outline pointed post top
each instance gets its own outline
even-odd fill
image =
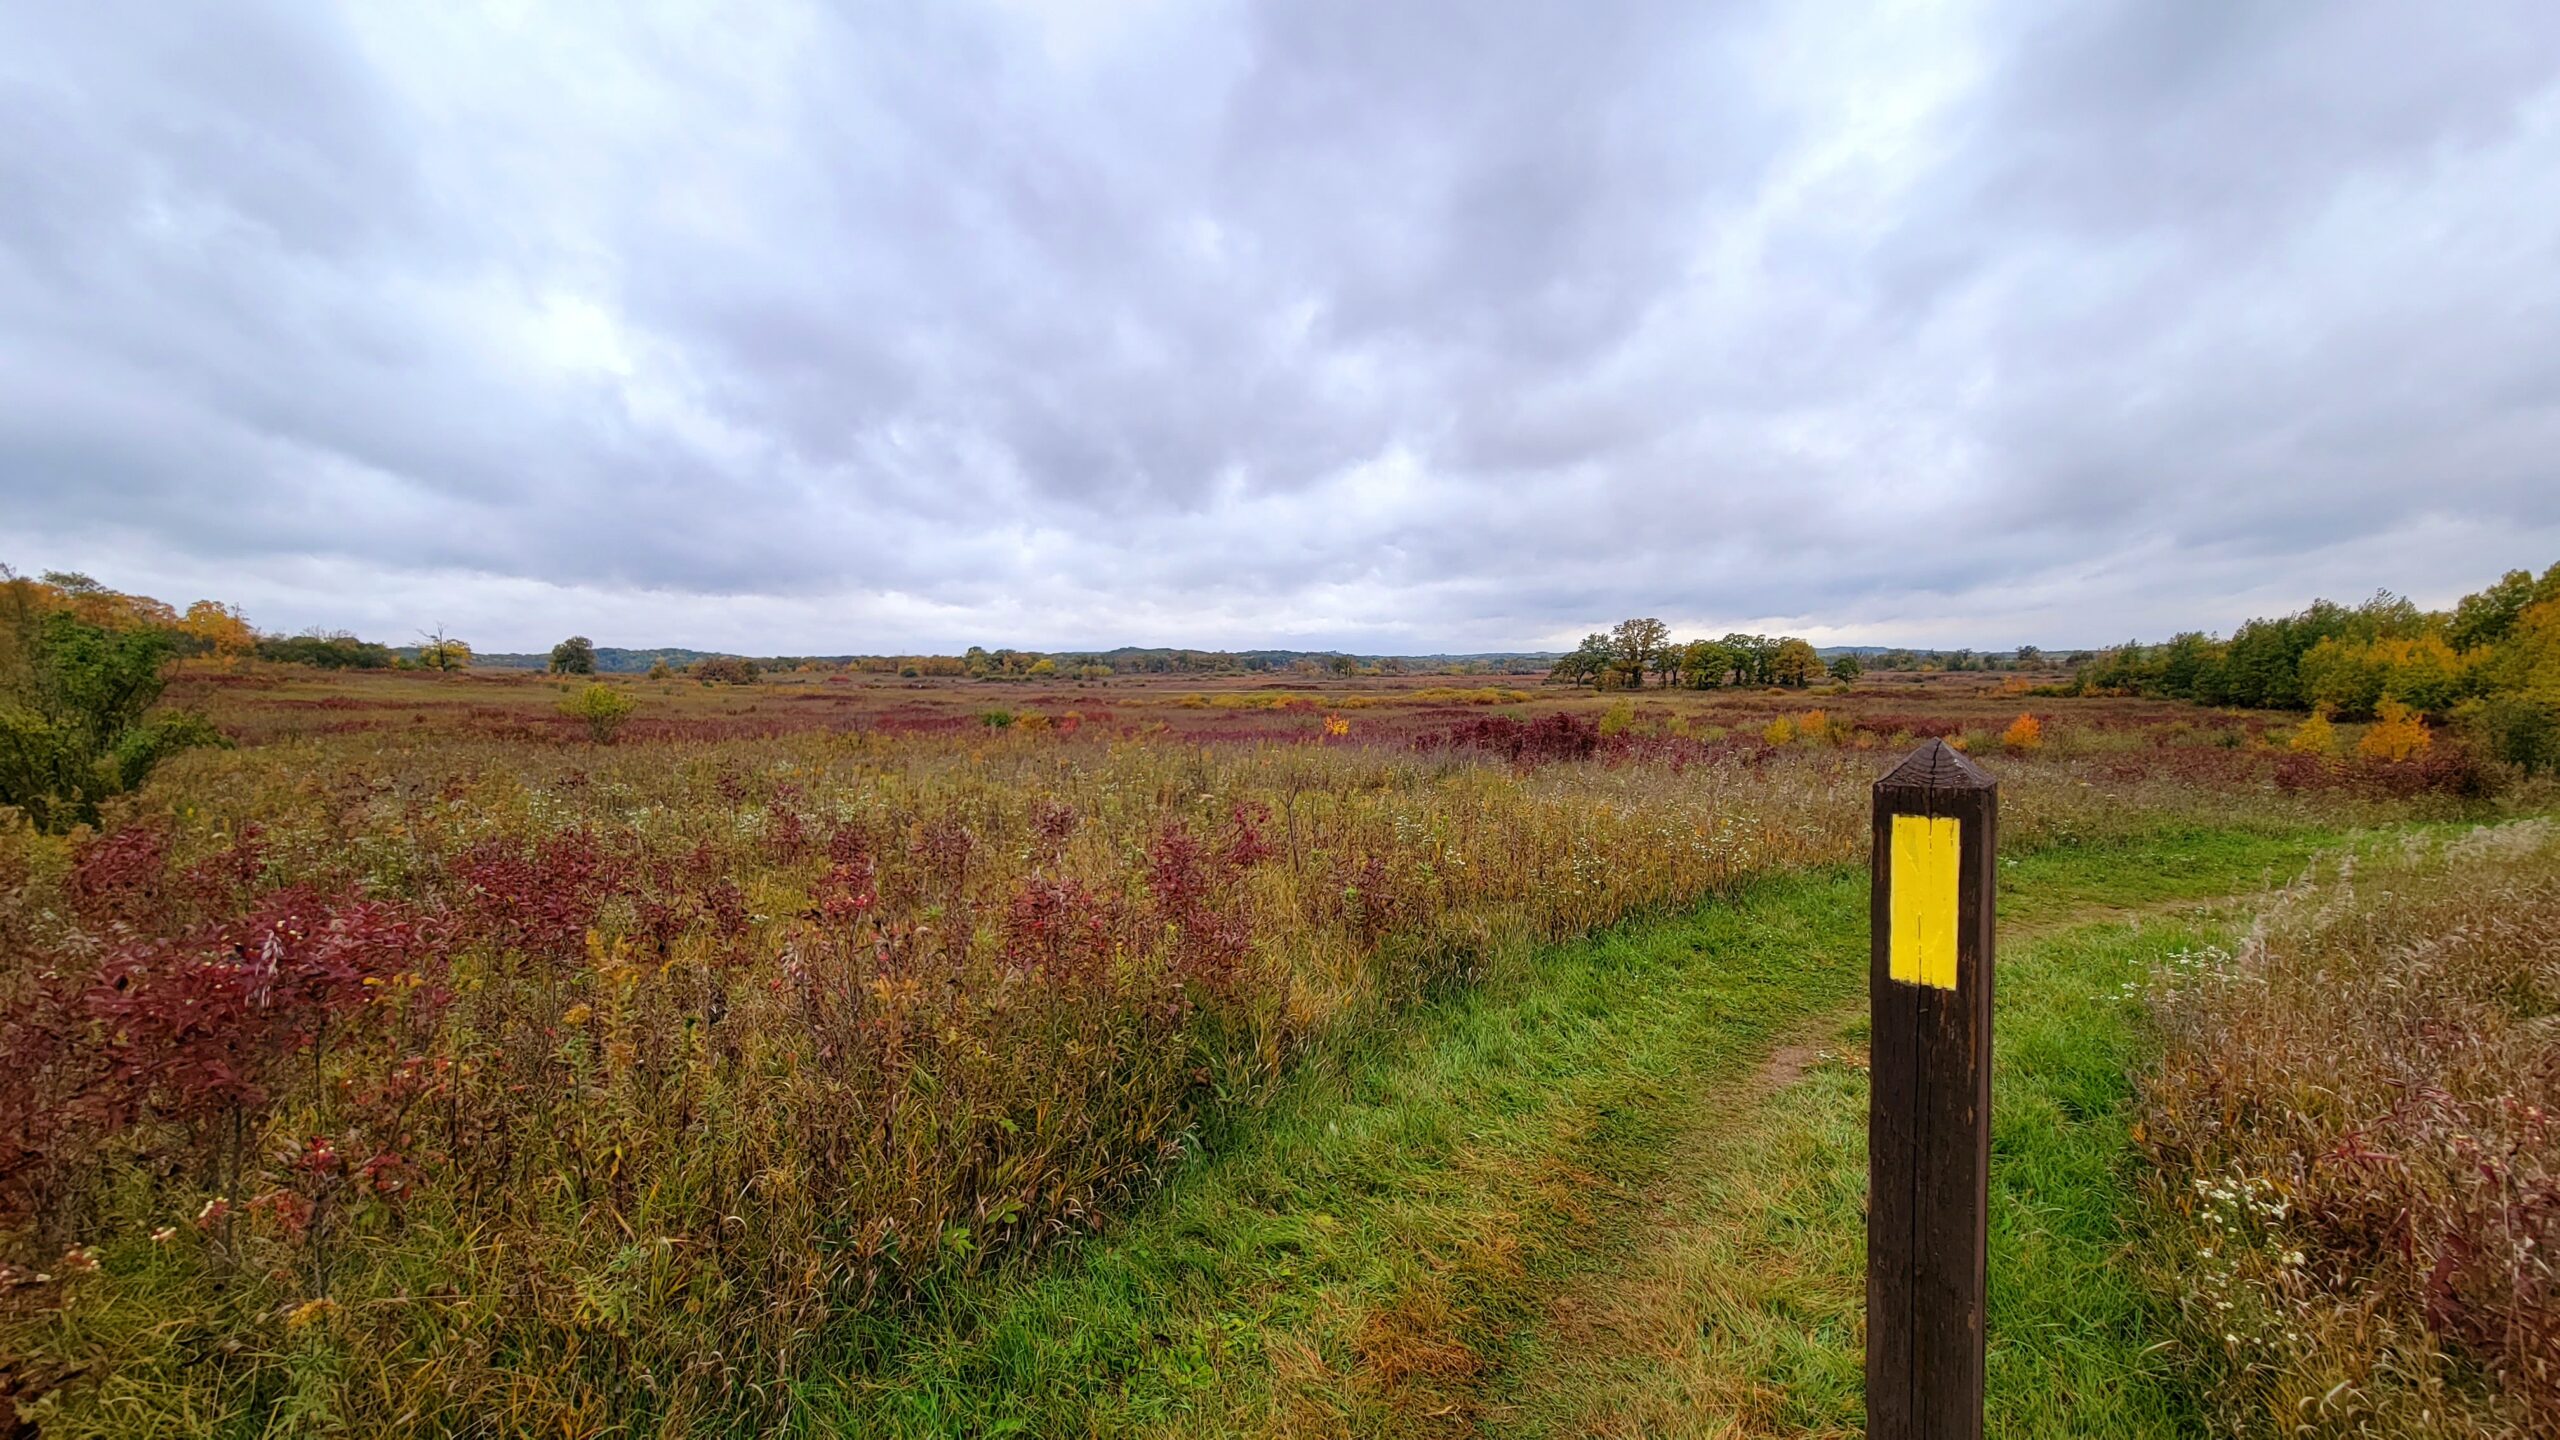
[[[1964,754],[1941,739],[1932,738],[1919,747],[1876,783],[1880,786],[1942,790],[1994,789],[1996,780]]]

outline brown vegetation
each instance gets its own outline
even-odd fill
[[[2155,1161],[2156,1260],[2179,1290],[2191,1349],[2212,1375],[2218,1429],[2227,1433],[2489,1437],[2560,1431],[2560,1143],[2551,1122],[2560,1098],[2560,958],[2550,923],[2560,911],[2560,830],[2539,819],[2375,856],[2294,891],[2237,951],[2183,955],[2164,981],[2165,1059],[2145,1086],[2144,1138]]]

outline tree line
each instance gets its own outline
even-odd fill
[[[1610,630],[1593,632],[1550,668],[1547,681],[1605,688],[1641,688],[1650,674],[1662,685],[1709,690],[1727,685],[1804,687],[1826,677],[1846,682],[1858,678],[1864,667],[1856,654],[1843,655],[1826,667],[1811,643],[1801,638],[1732,633],[1719,640],[1674,641],[1666,624],[1655,617],[1625,619]]]
[[[2207,704],[2305,710],[2346,720],[2370,719],[2388,703],[2471,730],[2494,755],[2530,769],[2560,769],[2560,563],[2540,573],[2516,569],[2447,610],[2431,611],[2386,590],[2354,607],[2323,599],[2289,615],[2251,619],[2226,639],[2191,630],[2157,644],[2129,643],[2100,652],[2079,669],[2063,693],[2158,696]]]

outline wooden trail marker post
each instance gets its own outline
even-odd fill
[[[1873,791],[1870,1164],[1868,1228],[1866,1395],[1869,1440],[1978,1440],[1983,1433],[1997,782],[1958,751],[1933,739],[1875,784]]]

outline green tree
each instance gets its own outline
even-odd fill
[[[1705,689],[1720,687],[1729,681],[1737,656],[1726,646],[1719,642],[1704,639],[1690,642],[1681,649],[1681,682],[1690,688]]]
[[[2179,698],[2201,699],[2207,684],[2217,682],[2221,659],[2221,647],[2201,632],[2191,631],[2173,636],[2157,659],[2157,687],[2159,692]]]
[[[2322,640],[2350,635],[2356,628],[2355,613],[2334,602],[2317,599],[2301,613],[2274,619],[2253,619],[2236,631],[2224,652],[2224,703],[2270,708],[2302,708],[2305,704],[2299,672],[2301,658]]]
[[[1618,664],[1618,656],[1612,636],[1604,632],[1592,632],[1586,636],[1577,649],[1560,658],[1549,670],[1548,683],[1562,683],[1599,685]]]
[[[1617,664],[1632,688],[1641,688],[1646,671],[1651,670],[1669,642],[1668,627],[1659,618],[1642,617],[1623,620],[1614,628],[1612,639]]]
[[[1843,684],[1851,684],[1860,679],[1864,671],[1863,663],[1856,653],[1847,653],[1836,658],[1830,663],[1829,671],[1833,678]]]
[[[1774,683],[1772,667],[1779,642],[1767,636],[1733,632],[1724,637],[1721,643],[1733,657],[1732,683],[1738,686],[1765,685]]]
[[[1651,662],[1651,670],[1660,677],[1660,683],[1667,687],[1679,685],[1683,664],[1685,647],[1676,643],[1666,643],[1654,655]]]
[[[596,673],[597,663],[595,648],[586,636],[574,635],[554,646],[550,653],[548,667],[551,673],[560,674],[592,675]]]
[[[2451,619],[2446,639],[2458,650],[2467,652],[2505,639],[2527,607],[2560,598],[2560,563],[2553,564],[2537,579],[2529,570],[2509,570],[2498,582],[2459,601]]]
[[[151,713],[164,688],[163,666],[177,646],[171,630],[152,627],[112,628],[43,602],[34,584],[0,570],[7,592],[0,600],[0,803],[17,807],[40,829],[57,830],[97,821],[102,800],[139,786],[161,759],[186,747],[225,743],[208,721],[192,711]]]
[[[386,645],[363,641],[346,632],[312,633],[289,637],[260,637],[256,642],[255,653],[260,660],[304,665],[326,669],[393,669],[398,659]]]

